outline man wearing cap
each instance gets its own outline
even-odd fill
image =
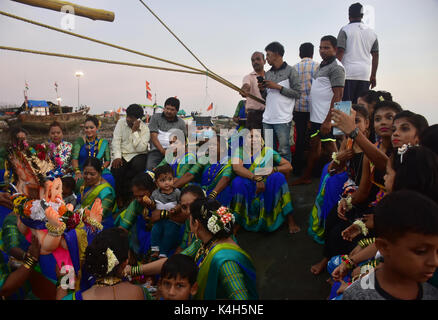
[[[342,62],[346,72],[346,79],[343,98],[343,101],[352,101],[353,104],[357,103],[357,98],[364,92],[376,86],[376,75],[378,66],[379,54],[379,47],[377,37],[373,29],[367,26],[362,22],[363,14],[363,6],[359,3],[354,3],[349,8],[349,17],[350,23],[342,28],[339,33],[337,40],[337,59]]]
[[[116,181],[116,193],[118,196],[118,203],[119,207],[123,208],[129,200],[130,191],[130,182],[135,175],[145,170],[146,166],[149,138],[150,140],[150,134],[148,126],[141,120],[144,114],[143,109],[139,104],[131,104],[126,111],[126,119],[120,119],[117,123],[113,133],[112,148],[113,157],[112,166],[112,173]]]
[[[167,149],[170,145],[170,135],[174,133],[179,134],[174,131],[180,129],[179,133],[183,133],[185,138],[187,137],[187,130],[185,122],[180,118],[177,115],[180,105],[180,101],[175,97],[170,97],[165,102],[163,112],[152,115],[149,125],[149,129],[151,134],[151,148],[148,157],[146,166],[147,170],[153,170],[163,159]]]

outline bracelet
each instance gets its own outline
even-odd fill
[[[218,193],[216,191],[212,191],[209,195],[208,198],[213,199],[215,199],[217,197]]]
[[[92,226],[93,227],[94,227],[100,230],[103,230],[103,225],[96,220],[90,217],[86,217],[85,222]]]
[[[338,153],[337,152],[333,152],[332,154],[332,158],[333,162],[339,165],[340,163],[340,162],[337,158]]]
[[[368,229],[365,224],[362,220],[355,220],[353,224],[358,226],[361,230],[361,233],[365,236],[369,235],[368,234]]]
[[[261,176],[259,176],[253,180],[256,182],[262,182],[263,181],[263,177]]]
[[[341,258],[342,262],[346,265],[348,269],[353,269],[356,265],[351,259],[348,255],[345,255],[341,256]]]
[[[28,253],[26,253],[25,258],[23,264],[23,266],[27,269],[32,269],[37,263],[37,259],[33,257]]]
[[[362,239],[358,241],[358,245],[362,248],[364,248],[374,243],[375,242],[375,238],[365,238],[363,239]]]
[[[47,221],[46,225],[45,225],[48,231],[49,235],[54,236],[52,237],[57,237],[61,236],[66,228],[66,225],[63,221],[61,225],[62,226],[56,227],[52,225],[48,222]]]
[[[273,171],[274,173],[279,172],[278,167],[276,166],[274,166]]]
[[[169,214],[169,211],[165,210],[161,210],[160,215],[160,220],[168,218]]]
[[[142,275],[142,271],[141,266],[131,266],[131,276],[134,277],[140,276]]]

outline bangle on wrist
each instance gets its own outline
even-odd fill
[[[213,190],[209,195],[208,198],[213,199],[215,199],[217,197],[218,193],[217,192]]]
[[[279,172],[278,167],[276,166],[274,166],[273,170],[274,174],[275,172]]]
[[[168,218],[169,214],[169,211],[165,210],[161,210],[160,215],[160,220]]]
[[[349,257],[348,255],[343,255],[341,258],[342,262],[346,265],[348,269],[353,269],[356,265]]]

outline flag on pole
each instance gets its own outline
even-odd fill
[[[58,84],[55,82],[54,84],[57,89],[58,85]]]
[[[29,88],[27,81],[25,81],[25,89],[28,90]]]
[[[212,103],[208,106],[207,111],[209,111],[213,109],[213,103]]]
[[[150,91],[151,91],[150,84],[147,80],[146,83],[146,98],[151,101],[152,101],[152,95]]]

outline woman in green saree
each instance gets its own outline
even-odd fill
[[[232,213],[225,207],[221,207],[219,202],[212,200],[198,199],[191,205],[190,226],[192,230],[196,235],[197,239],[191,246],[181,253],[194,257],[199,269],[197,281],[199,289],[194,298],[200,300],[228,299],[233,300],[251,300],[258,299],[255,268],[249,255],[234,242],[231,237],[234,219]],[[139,268],[127,266],[124,273],[134,275],[141,273],[147,275],[159,274],[162,266],[167,259],[165,258],[143,265]]]
[[[113,188],[102,176],[102,168],[99,160],[93,157],[89,157],[84,163],[83,178],[84,179],[79,181],[79,188],[80,192],[76,201],[80,204],[81,208],[91,208],[97,198],[101,199],[103,212],[102,224],[104,229],[114,227],[114,220],[113,215],[116,210],[116,196]],[[83,185],[80,184],[83,181]]]

